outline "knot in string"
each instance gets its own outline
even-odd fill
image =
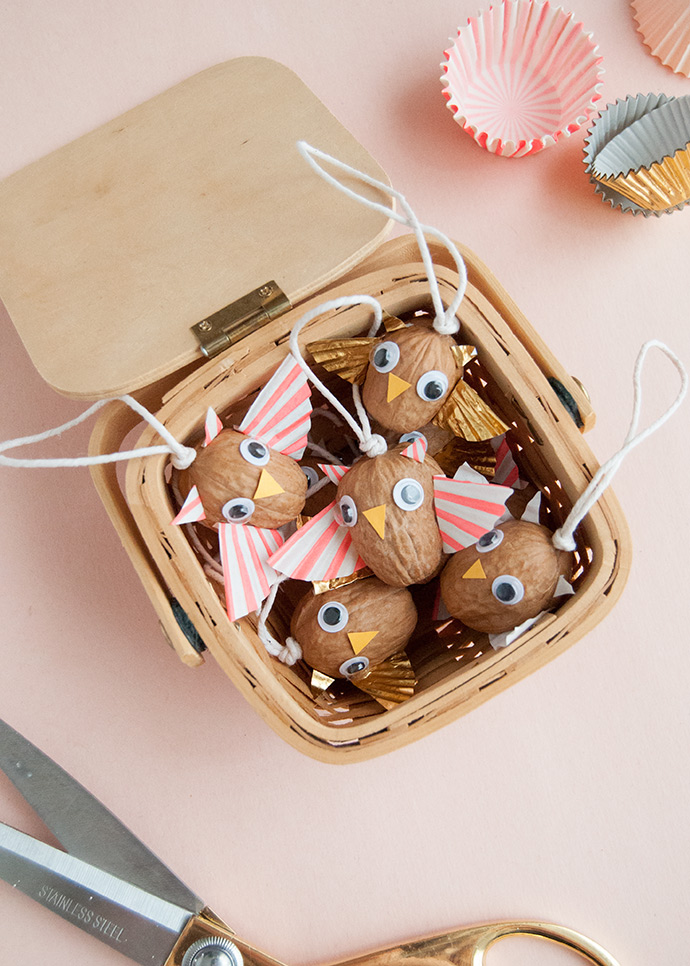
[[[433,324],[434,329],[441,334],[448,335],[454,335],[460,330],[460,322],[454,315],[449,317],[445,316],[436,318]]]
[[[552,536],[552,542],[554,547],[559,550],[571,552],[577,550],[577,545],[573,535],[574,527],[571,529],[564,526],[556,530]]]
[[[622,462],[631,450],[663,425],[673,414],[683,401],[688,389],[688,375],[682,362],[670,348],[658,340],[650,340],[641,347],[634,367],[633,376],[634,395],[632,416],[628,432],[621,448],[606,461],[595,474],[585,490],[576,502],[562,527],[553,534],[552,542],[557,549],[572,551],[576,549],[574,532],[579,524],[607,488]],[[651,348],[656,348],[665,354],[675,367],[680,377],[681,386],[676,397],[667,410],[645,429],[637,434],[642,400],[641,375],[644,362],[647,354]]]
[[[271,656],[276,658],[287,666],[292,666],[302,658],[302,649],[298,642],[292,637],[288,637],[283,645],[272,636],[264,624],[261,629],[258,635],[266,650]]]
[[[171,456],[171,462],[174,468],[178,470],[185,470],[193,463],[197,455],[196,449],[184,446],[180,446]]]
[[[387,452],[388,446],[386,440],[380,434],[372,434],[359,443],[359,449],[367,456],[372,458],[383,454]]]
[[[302,658],[302,650],[300,645],[293,637],[289,636],[286,640],[284,646],[280,649],[278,654],[276,655],[280,661],[284,663],[288,666],[292,666]]]

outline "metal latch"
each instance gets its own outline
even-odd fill
[[[208,357],[214,356],[264,325],[268,321],[277,317],[291,308],[291,303],[275,281],[270,281],[191,327],[198,340],[202,353]]]

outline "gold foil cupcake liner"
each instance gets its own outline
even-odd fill
[[[638,94],[608,105],[592,126],[585,143],[585,161],[587,173],[598,194],[613,207],[645,216],[669,213],[686,205],[690,199],[690,97],[675,98],[662,94]]]
[[[451,347],[458,368],[462,369],[473,359],[477,356],[477,351],[475,346],[471,345],[462,345],[456,344]]]
[[[335,679],[315,669],[312,669],[310,684],[311,689],[314,696],[321,694],[326,691],[334,683]]]
[[[674,156],[635,172],[615,177],[604,177],[593,171],[596,180],[612,188],[644,209],[659,212],[684,204],[690,199],[690,143],[684,149],[677,151]]]

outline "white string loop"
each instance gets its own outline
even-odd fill
[[[289,635],[283,645],[273,637],[266,626],[266,620],[273,606],[279,586],[286,580],[288,576],[282,576],[272,587],[259,613],[259,619],[257,627],[257,633],[267,652],[289,666],[293,665],[302,658],[302,649],[298,642]]]
[[[362,403],[358,385],[353,387],[353,399],[359,422],[354,418],[331,391],[318,379],[304,359],[298,340],[299,334],[308,323],[319,316],[342,307],[361,305],[368,305],[373,309],[375,318],[372,327],[373,332],[382,322],[382,309],[380,304],[375,298],[365,295],[341,296],[321,304],[304,314],[292,329],[289,340],[291,353],[308,378],[343,418],[353,431],[359,442],[359,449],[369,457],[381,455],[387,451],[387,444],[384,438],[377,434],[372,433],[370,420]]]
[[[443,334],[455,334],[460,326],[456,313],[463,299],[468,281],[465,263],[456,246],[448,237],[437,229],[420,223],[406,199],[401,193],[389,186],[300,140],[296,145],[302,156],[317,174],[334,187],[349,197],[413,230],[428,279],[435,314],[434,329]],[[457,291],[448,309],[444,308],[428,245],[425,234],[437,239],[449,252],[455,263],[459,279]],[[317,158],[370,186],[383,192],[399,203],[405,214],[398,213],[393,209],[369,199],[341,183],[318,163]]]
[[[175,468],[184,469],[191,465],[196,456],[195,449],[180,444],[159,420],[135,399],[127,394],[116,398],[125,403],[155,429],[165,441],[165,445],[154,446],[116,453],[72,458],[22,459],[0,455],[0,464],[20,468],[45,468],[90,466],[155,455],[170,454]],[[47,439],[58,436],[83,422],[104,405],[113,400],[105,399],[97,402],[80,415],[58,427],[33,435],[6,441],[0,443],[0,454],[27,445],[41,442]]]
[[[573,536],[577,527],[608,486],[619,467],[629,452],[663,425],[675,412],[681,404],[688,390],[688,374],[682,362],[670,348],[658,340],[650,340],[641,347],[634,367],[633,376],[634,398],[632,415],[630,425],[622,447],[607,460],[594,475],[588,486],[574,505],[563,526],[553,534],[553,544],[557,549],[572,551],[577,548]],[[678,394],[667,410],[645,429],[637,433],[642,401],[641,375],[644,362],[647,354],[651,348],[657,348],[667,356],[678,372],[681,384]]]

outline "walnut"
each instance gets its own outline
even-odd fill
[[[435,515],[433,475],[442,473],[435,461],[427,456],[422,463],[401,455],[407,444],[401,444],[378,457],[359,459],[338,484],[337,499],[338,511],[345,525],[350,526],[353,545],[366,564],[384,583],[398,587],[427,582],[440,571],[443,560],[442,541]]]
[[[275,529],[294,519],[303,509],[307,490],[307,478],[297,462],[290,457],[271,449],[262,442],[230,429],[224,429],[206,446],[198,445],[196,458],[189,468],[180,472],[178,478],[180,491],[184,499],[193,486],[197,486],[206,516],[202,523],[211,529],[224,522],[249,523],[255,527]]]
[[[397,432],[404,433],[417,430],[429,423],[438,412],[461,373],[452,350],[455,342],[451,336],[440,334],[427,324],[417,322],[411,326],[394,331],[372,348],[364,385],[362,398],[366,409],[382,426]]]
[[[375,577],[368,577],[318,595],[311,590],[298,602],[291,623],[291,634],[301,645],[304,658],[311,667],[333,678],[349,677],[368,667],[374,667],[404,648],[416,626],[417,612],[409,591],[401,588],[387,586]]]
[[[508,631],[551,606],[560,576],[571,577],[573,554],[555,549],[551,533],[545,526],[521,521],[510,521],[487,532],[473,545],[458,552],[449,560],[441,575],[441,595],[448,612],[472,629],[498,634]]]

